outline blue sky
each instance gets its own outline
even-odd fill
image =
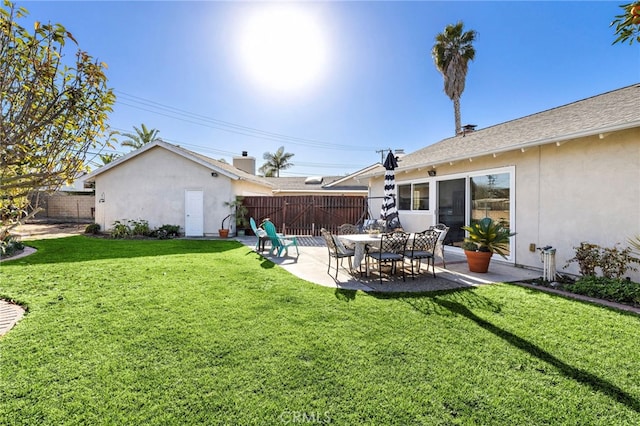
[[[24,1],[17,4],[30,10],[29,20],[62,23],[78,41],[81,48],[108,65],[107,77],[118,98],[109,122],[114,129],[127,132],[142,123],[158,130],[163,139],[215,158],[230,159],[246,150],[260,166],[264,152],[274,152],[281,146],[293,154],[294,167],[282,172],[280,176],[344,175],[381,160],[380,149],[403,149],[408,153],[454,135],[453,104],[443,91],[443,79],[435,68],[430,53],[436,35],[448,24],[463,21],[466,29],[477,30],[476,59],[470,63],[465,90],[461,101],[462,121],[483,128],[640,82],[640,45],[611,45],[615,37],[609,25],[623,2],[618,0],[601,2],[481,2],[292,2],[283,4],[299,12],[294,39],[304,42],[311,34],[322,43],[282,58],[269,51],[269,63],[307,57],[311,68],[297,72],[310,78],[297,80],[296,68],[288,65],[273,78],[292,71],[283,81],[257,82],[251,70],[267,70],[268,64],[259,65],[263,52],[242,50],[248,21],[266,16],[278,4],[267,2],[190,2]],[[270,35],[257,33],[259,41]],[[246,56],[254,61],[247,67]]]

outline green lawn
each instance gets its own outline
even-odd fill
[[[493,285],[471,290],[425,294],[377,295],[324,288],[298,279],[238,243],[230,241],[120,241],[79,237],[31,242],[38,253],[0,265],[0,296],[17,300],[29,307],[29,312],[15,329],[0,339],[0,424],[208,424],[255,425],[310,423],[397,425],[436,424],[537,424],[640,424],[640,322],[638,317],[510,285]]]

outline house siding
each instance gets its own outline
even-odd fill
[[[213,177],[210,169],[161,147],[155,147],[135,157],[135,161],[127,161],[95,177],[96,203],[96,221],[105,229],[111,229],[115,220],[147,220],[152,228],[166,224],[179,225],[184,233],[185,217],[185,190],[202,190],[204,198],[204,235],[209,236],[217,235],[222,220],[231,210],[223,203],[233,200],[235,195],[269,193],[268,189],[262,188],[254,183],[243,181],[233,181],[222,174]],[[99,201],[104,197],[104,202]]]
[[[557,271],[578,274],[577,264],[572,264],[566,269],[562,268],[575,254],[574,248],[585,240],[608,248],[620,243],[624,248],[628,239],[640,233],[640,129],[636,128],[600,136],[596,135],[537,147],[485,156],[438,166],[436,178],[431,178],[431,212],[400,212],[400,221],[407,231],[417,231],[436,223],[435,180],[451,176],[507,167],[513,167],[515,175],[511,209],[515,208],[515,220],[512,225],[517,234],[514,240],[514,263],[527,267],[538,268],[542,266],[539,252],[529,252],[529,244],[539,247],[550,245],[557,249]],[[427,176],[427,170],[396,173],[396,183],[424,180]],[[370,181],[370,196],[382,196],[383,178],[379,176]],[[371,201],[372,215],[379,215],[379,199]],[[640,282],[640,273],[627,274]]]

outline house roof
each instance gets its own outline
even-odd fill
[[[317,192],[324,193],[352,191],[363,192],[367,192],[367,184],[358,185],[353,182],[350,185],[344,180],[345,176],[319,176],[317,177],[269,177],[264,178],[271,183],[274,188],[274,192]],[[341,181],[347,184],[339,184]]]
[[[640,127],[640,83],[582,100],[462,135],[451,137],[401,157],[397,170],[407,170],[419,168],[432,168],[440,164],[471,159],[482,156],[521,149],[552,143],[558,143],[577,138],[595,135],[605,135],[611,132]],[[380,164],[370,176],[384,173],[384,168]]]
[[[93,171],[84,177],[85,181],[89,182],[93,181],[95,177],[118,166],[123,163],[132,159],[143,153],[156,147],[161,147],[183,157],[210,169],[212,171],[223,175],[233,180],[244,180],[253,182],[271,188],[272,184],[263,178],[245,172],[229,164],[208,157],[169,143],[160,140],[146,144],[142,147],[136,150],[126,154],[107,164]]]

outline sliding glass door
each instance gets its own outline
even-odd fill
[[[450,227],[449,231],[444,242],[445,244],[459,246],[462,244],[465,234],[464,230],[460,229],[465,225],[466,203],[467,196],[465,196],[466,180],[465,178],[458,179],[438,181],[438,223],[443,223]]]
[[[510,173],[499,173],[495,174],[489,174],[470,177],[471,208],[470,215],[471,224],[486,217],[488,217],[500,223],[508,228],[511,226],[511,190]]]
[[[461,227],[488,217],[512,229],[512,204],[514,171],[511,167],[484,172],[469,174],[452,179],[437,181],[437,187],[438,215],[437,219],[438,223],[443,223],[450,227],[445,243],[447,245],[461,247],[466,232]]]

